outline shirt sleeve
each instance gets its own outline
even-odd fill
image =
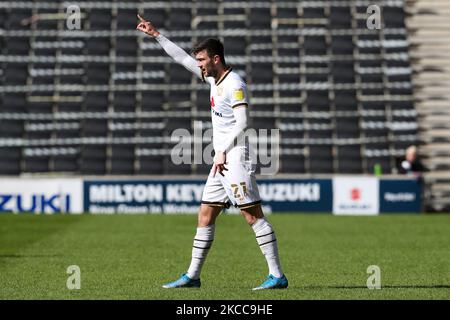
[[[233,109],[235,109],[239,107],[247,107],[248,105],[248,96],[247,89],[245,83],[241,82],[237,82],[232,88],[229,93],[229,97],[230,105]]]
[[[196,60],[190,55],[178,46],[161,34],[155,38],[168,55],[174,59],[178,63],[184,66],[185,68],[193,73],[203,81],[206,81],[202,74],[200,69],[197,65]]]
[[[248,119],[249,117],[247,104],[242,104],[238,107],[233,108],[233,112],[235,120],[236,121],[223,146],[223,150],[217,150],[220,152],[227,152],[233,147],[235,140],[239,139],[241,135],[245,133],[245,130],[248,126]]]

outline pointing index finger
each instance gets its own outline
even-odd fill
[[[142,22],[146,22],[146,20],[142,18],[138,13],[137,15],[138,19]]]

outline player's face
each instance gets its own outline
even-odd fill
[[[204,77],[213,77],[217,74],[215,64],[213,60],[208,55],[206,50],[202,50],[196,54],[196,58],[198,67],[200,68],[202,72]]]

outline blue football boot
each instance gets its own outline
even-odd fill
[[[187,273],[183,273],[180,278],[173,282],[163,285],[163,288],[198,288],[202,285],[200,279],[192,279],[188,277]]]
[[[259,286],[252,289],[253,290],[273,289],[284,289],[288,287],[288,281],[285,275],[281,276],[283,277],[278,278],[270,274],[266,279],[264,283]]]

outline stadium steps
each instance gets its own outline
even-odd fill
[[[420,152],[429,171],[425,176],[426,188],[429,193],[426,199],[426,207],[434,211],[450,210],[450,125],[450,90],[450,46],[448,42],[450,35],[450,0],[406,0],[405,9],[407,16],[405,23],[410,35],[410,53],[413,71],[412,76],[415,105],[418,115],[419,135],[421,143]]]

